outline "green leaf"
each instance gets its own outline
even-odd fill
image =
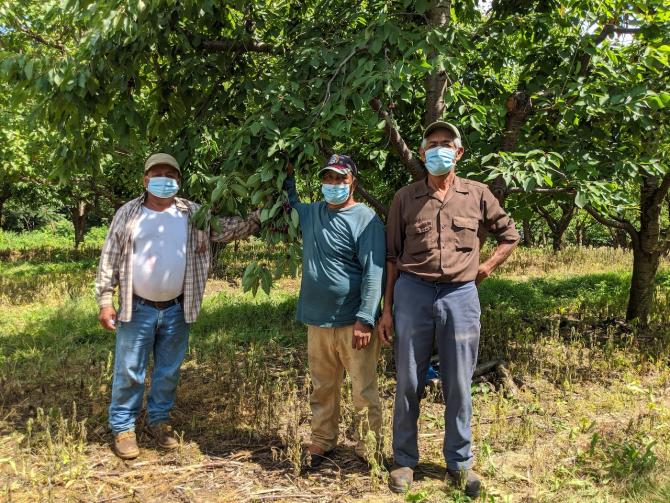
[[[294,207],[291,211],[291,219],[292,223],[295,228],[299,228],[299,214],[295,208]]]
[[[267,218],[272,219],[277,213],[277,212],[281,207],[283,203],[279,200],[275,202],[275,203],[272,207],[269,212],[269,217]]]
[[[588,198],[586,193],[582,191],[578,191],[575,197],[575,205],[579,208],[584,208],[588,202]]]
[[[262,169],[261,174],[261,181],[265,182],[271,180],[274,176],[274,171],[271,166],[266,166]]]
[[[218,182],[216,187],[214,191],[212,192],[211,197],[211,202],[213,203],[217,201],[221,196],[226,187],[224,182],[222,178]]]
[[[246,197],[248,194],[248,189],[245,187],[239,184],[233,184],[232,183],[231,188],[238,196],[242,197]]]
[[[27,79],[30,80],[32,79],[34,66],[34,60],[30,59],[24,68],[24,72]]]
[[[270,272],[267,268],[263,268],[261,275],[261,286],[266,295],[269,295],[270,293],[271,288],[272,284],[272,277]]]

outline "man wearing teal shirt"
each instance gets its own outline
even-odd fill
[[[324,201],[309,204],[300,202],[291,172],[284,185],[291,205],[298,212],[303,240],[303,273],[296,318],[308,325],[308,360],[313,387],[310,402],[312,413],[312,436],[309,448],[312,467],[318,466],[331,452],[337,444],[338,432],[340,391],[345,369],[349,374],[352,384],[352,396],[357,415],[356,452],[362,459],[378,453],[366,451],[365,440],[368,431],[374,432],[377,445],[380,446],[381,406],[378,391],[376,369],[379,352],[379,339],[371,336],[379,313],[385,263],[385,236],[383,224],[372,209],[354,200],[357,168],[349,156],[333,155],[326,166],[319,173]]]

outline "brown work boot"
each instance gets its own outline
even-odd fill
[[[114,435],[114,451],[119,458],[126,460],[138,458],[139,450],[136,440],[136,436],[134,430],[128,430]]]
[[[159,423],[151,427],[152,434],[158,445],[160,447],[164,449],[171,450],[175,449],[179,447],[179,442],[175,435],[171,426],[166,423]]]
[[[454,470],[447,469],[446,474],[446,479],[452,483],[456,488],[461,490],[469,497],[474,499],[480,495],[481,483],[479,476],[472,469]]]
[[[404,467],[394,463],[391,468],[389,480],[389,486],[392,491],[396,493],[403,493],[408,491],[413,481],[413,469],[409,467]]]

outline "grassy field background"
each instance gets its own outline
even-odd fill
[[[18,501],[468,501],[464,495],[445,486],[441,442],[444,424],[439,390],[430,391],[423,403],[420,425],[421,464],[411,493],[396,497],[386,488],[387,469],[373,462],[370,469],[353,455],[353,414],[348,385],[344,387],[340,443],[332,464],[317,472],[299,473],[300,446],[308,440],[309,416],[305,328],[293,320],[300,279],[290,277],[277,282],[270,296],[243,294],[238,284],[245,264],[268,253],[259,241],[227,246],[213,269],[216,277],[209,281],[203,311],[193,329],[173,415],[175,428],[184,436],[180,450],[166,455],[156,449],[139,421],[141,457],[125,463],[111,452],[106,410],[110,393],[114,336],[98,327],[92,282],[104,231],[93,231],[81,249],[73,252],[66,237],[50,233],[0,234],[0,500]],[[481,286],[482,326],[480,362],[503,362],[502,370],[484,373],[473,384],[476,467],[484,478],[486,490],[481,501],[670,501],[670,264],[665,260],[660,270],[651,330],[644,332],[622,323],[630,278],[631,255],[623,250],[571,248],[557,254],[541,249],[518,249],[507,264]],[[379,369],[384,406],[385,454],[390,458],[390,424],[394,385],[392,351],[384,349]]]

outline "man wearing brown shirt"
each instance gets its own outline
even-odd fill
[[[420,153],[428,171],[426,179],[411,184],[399,190],[394,197],[387,223],[387,279],[383,312],[379,325],[380,336],[385,344],[394,343],[397,379],[393,426],[394,465],[391,472],[390,488],[398,493],[407,490],[413,480],[413,471],[418,462],[417,423],[426,374],[435,338],[438,347],[445,408],[445,431],[443,451],[447,467],[447,478],[464,489],[468,496],[477,497],[481,483],[471,468],[473,460],[470,423],[472,412],[470,390],[472,374],[476,365],[480,330],[480,309],[477,286],[508,258],[520,239],[512,221],[485,184],[457,177],[454,168],[464,151],[458,129],[450,123],[438,121],[426,127]],[[479,264],[480,246],[487,232],[494,235],[499,245],[488,260]],[[393,341],[394,324],[396,337]]]

